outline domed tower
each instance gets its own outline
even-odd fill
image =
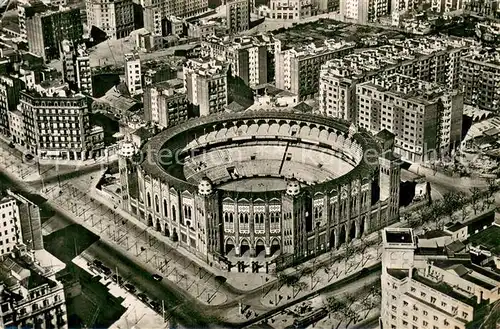
[[[219,206],[218,193],[214,188],[213,183],[209,178],[205,177],[198,182],[197,203],[201,211],[199,212],[198,217],[199,228],[204,238],[202,242],[204,246],[200,245],[199,251],[207,255],[210,254],[223,254],[223,226],[222,217],[219,216]]]
[[[211,181],[206,177],[205,177],[201,179],[198,185],[198,194],[206,197],[212,194],[213,192],[213,185]]]
[[[135,167],[132,164],[132,159],[138,150],[132,142],[128,140],[125,140],[120,143],[118,153],[118,157],[121,191],[121,208],[127,211],[130,211],[129,176],[132,174]]]
[[[288,196],[294,197],[299,195],[301,191],[301,188],[300,183],[296,178],[292,177],[287,181],[286,192]]]

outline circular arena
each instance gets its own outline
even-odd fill
[[[164,131],[153,138],[142,148],[143,161],[137,168],[137,193],[127,198],[129,209],[142,220],[193,253],[209,262],[230,262],[231,257],[276,258],[283,264],[334,248],[388,224],[397,218],[399,197],[399,168],[391,155],[395,137],[386,131],[375,136],[336,120],[314,115],[287,112],[259,111],[215,115],[192,120]]]

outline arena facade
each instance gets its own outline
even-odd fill
[[[338,120],[303,113],[263,111],[231,114],[221,114],[192,120],[164,131],[154,137],[142,147],[140,157],[121,156],[120,160],[123,200],[123,206],[142,220],[205,261],[229,254],[254,256],[265,253],[266,258],[280,254],[299,258],[336,248],[347,242],[384,227],[398,219],[400,175],[399,160],[393,155],[394,135],[385,130],[374,136]]]

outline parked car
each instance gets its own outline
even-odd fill
[[[161,303],[157,302],[158,301],[150,300],[152,301],[148,301],[150,302],[148,303],[150,307],[154,310],[161,313],[162,309]]]
[[[142,293],[138,293],[140,294],[137,294],[137,298],[142,301],[144,302],[148,302],[148,298],[146,294]]]
[[[103,266],[100,268],[102,272],[105,276],[108,276],[112,274],[112,273],[111,269],[107,268],[109,267]]]
[[[126,290],[131,293],[135,293],[136,291],[136,287],[129,283],[126,283],[124,286],[125,290]]]
[[[113,274],[111,277],[112,281],[117,283],[121,285],[123,282],[123,278],[120,276],[116,274]]]
[[[157,274],[154,274],[153,273],[152,278],[157,281],[161,281],[163,278],[163,277]]]

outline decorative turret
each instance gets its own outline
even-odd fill
[[[296,196],[300,194],[301,190],[300,182],[295,178],[293,177],[287,181],[287,186],[286,191],[287,195],[292,196]]]
[[[213,185],[209,178],[205,177],[202,179],[201,179],[198,185],[198,194],[202,195],[203,196],[207,196],[213,193]]]

